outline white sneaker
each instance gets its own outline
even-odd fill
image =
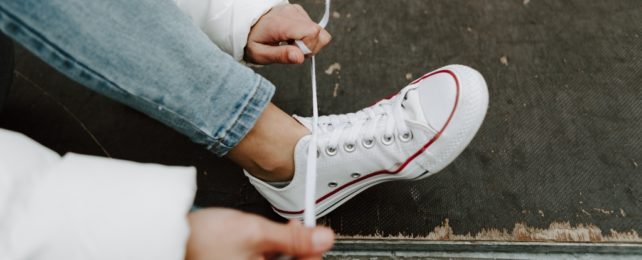
[[[459,65],[451,65],[429,73],[413,82],[391,98],[382,100],[372,106],[355,113],[319,117],[316,202],[316,217],[322,217],[362,191],[376,184],[393,180],[411,180],[425,178],[441,170],[454,160],[471,141],[483,121],[488,105],[488,91],[483,77],[476,71],[468,67]],[[306,158],[310,136],[305,136],[297,144],[295,150],[295,173],[290,183],[283,187],[262,181],[245,172],[250,181],[269,202],[277,213],[286,218],[303,218]],[[311,130],[311,118],[294,117]]]

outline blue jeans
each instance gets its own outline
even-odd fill
[[[206,37],[170,0],[3,0],[0,3],[0,30],[55,68],[69,77],[95,91],[136,109],[175,129],[220,156],[224,155],[240,141],[252,127],[273,95],[274,87],[271,83],[223,52]]]

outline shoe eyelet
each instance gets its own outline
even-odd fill
[[[385,135],[381,137],[381,141],[382,143],[383,144],[387,146],[391,145],[394,141],[394,136],[392,135]]]
[[[328,185],[329,186],[327,187],[334,188],[338,186],[338,183],[334,182],[329,182]]]
[[[351,152],[355,151],[356,147],[357,146],[353,143],[346,143],[344,146],[344,150],[347,152]]]
[[[375,138],[368,138],[370,139],[365,139],[362,141],[362,145],[366,148],[369,149],[373,147],[375,142],[374,139]]]
[[[399,136],[399,140],[403,141],[401,142],[406,142],[410,141],[413,137],[413,133],[410,131],[404,133],[400,135]]]
[[[327,155],[332,156],[336,155],[337,153],[337,147],[329,146],[328,146],[325,151]]]
[[[316,157],[319,158],[321,154],[319,149],[317,147],[316,153]]]
[[[357,173],[352,173],[350,176],[353,178],[357,178],[361,177],[361,174]]]

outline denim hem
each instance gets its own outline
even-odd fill
[[[185,33],[185,37],[172,38],[173,34],[165,35],[168,41],[174,39],[173,43],[184,47],[188,50],[201,50],[205,52],[207,59],[201,56],[181,59],[183,52],[178,56],[173,48],[160,44],[159,50],[142,51],[141,49],[158,42],[154,35],[138,34],[138,38],[123,38],[119,44],[133,49],[124,48],[124,55],[107,55],[105,51],[114,48],[111,44],[101,45],[107,41],[96,41],[101,35],[91,37],[97,24],[84,26],[73,21],[58,21],[59,28],[66,28],[66,24],[71,24],[73,29],[77,29],[76,33],[53,33],[37,19],[29,19],[26,9],[10,10],[12,2],[1,2],[0,7],[0,29],[31,52],[68,77],[94,91],[138,110],[186,135],[194,142],[203,145],[218,156],[223,156],[239,143],[254,125],[272,97],[275,88],[269,81],[238,63],[212,46],[207,38],[194,33]],[[119,63],[137,63],[156,64],[164,62],[175,66],[136,66],[133,72],[124,68],[128,66],[115,66]],[[191,32],[193,24],[186,22],[173,24],[180,28],[171,32]],[[58,8],[62,10],[67,6],[67,2],[60,0],[62,6],[40,6],[48,10]],[[73,38],[78,45],[66,44],[59,37]],[[103,52],[93,53],[86,48],[89,43]],[[164,22],[167,15],[158,15],[156,22]],[[165,59],[152,58],[152,54],[167,55]],[[185,64],[193,64],[199,65],[185,69]],[[157,85],[157,89],[139,87]],[[144,55],[136,59],[130,58],[137,55]],[[124,11],[116,8],[115,13]],[[111,34],[123,33],[116,30]],[[170,76],[177,72],[178,76]],[[20,7],[29,7],[16,4]]]
[[[269,102],[270,102],[276,88],[268,81],[261,76],[257,76],[258,80],[258,84],[253,94],[242,109],[241,113],[236,118],[230,128],[226,130],[222,137],[218,138],[215,142],[208,146],[208,149],[219,156],[223,156],[238,144],[247,134],[251,130]]]

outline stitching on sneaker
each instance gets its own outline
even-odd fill
[[[456,86],[456,94],[455,103],[446,123],[439,132],[438,132],[425,144],[416,152],[406,159],[406,161],[394,171],[382,170],[376,171],[362,176],[337,187],[333,190],[327,193],[316,200],[315,204],[319,203],[348,187],[359,182],[381,174],[397,174],[400,172],[416,158],[432,145],[441,135],[449,125],[458,107],[460,99],[460,83],[459,79],[455,73],[449,69],[442,70],[439,70],[425,75],[412,82],[410,85],[415,84],[425,79],[438,74],[445,73],[451,76],[455,80]],[[300,214],[304,212],[304,210],[292,211],[283,210],[271,205],[274,210],[284,214]],[[391,97],[397,96],[395,94]]]

